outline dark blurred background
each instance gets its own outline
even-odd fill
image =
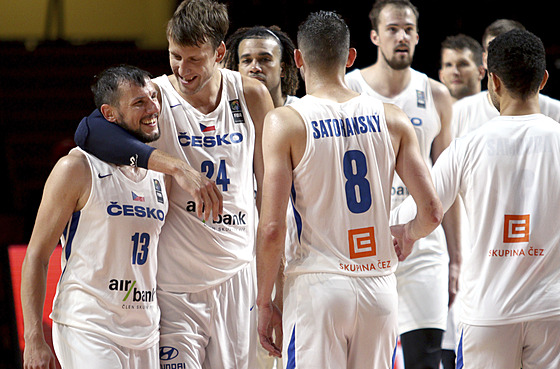
[[[0,368],[17,368],[21,365],[16,333],[7,245],[28,242],[45,180],[56,161],[73,146],[73,132],[81,119],[95,108],[89,86],[94,74],[112,65],[126,63],[142,67],[156,76],[169,72],[165,35],[165,24],[177,4],[176,0],[138,2],[130,0],[105,1],[61,0],[22,1],[0,0],[0,155],[0,165],[4,168],[0,188],[3,199],[0,211],[0,356]],[[560,41],[553,22],[557,19],[546,2],[520,3],[475,0],[465,2],[443,1],[413,1],[420,11],[419,28],[420,39],[412,67],[438,80],[440,44],[446,36],[465,33],[480,41],[485,27],[498,18],[515,19],[542,39],[546,47],[550,80],[543,93],[560,99]],[[231,22],[230,33],[239,27],[258,25],[278,25],[294,39],[299,25],[312,10],[336,10],[345,18],[351,29],[352,46],[359,51],[354,67],[362,68],[375,62],[376,50],[369,40],[370,26],[368,15],[373,1],[293,0],[227,0]],[[298,95],[305,94],[302,86]]]

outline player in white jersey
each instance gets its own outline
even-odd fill
[[[169,57],[173,75],[158,77],[162,107],[162,137],[148,161],[149,168],[166,170],[166,162],[153,157],[155,152],[163,153],[187,163],[194,172],[203,173],[223,195],[223,212],[212,209],[213,218],[209,219],[208,201],[214,203],[211,198],[197,199],[193,193],[173,185],[170,194],[170,210],[162,235],[162,246],[158,255],[161,267],[158,273],[158,295],[161,312],[161,368],[183,367],[194,368],[254,368],[256,343],[255,285],[250,265],[254,255],[255,191],[253,173],[259,187],[262,175],[261,133],[264,116],[274,105],[264,85],[239,73],[218,68],[225,54],[224,38],[229,25],[226,5],[209,0],[186,0],[180,4],[168,24]],[[125,158],[135,154],[136,147],[121,145],[110,149]],[[95,126],[90,124],[89,150],[93,152],[98,149],[91,141]],[[98,122],[103,132],[111,127],[102,122]],[[204,204],[205,220],[199,219]],[[260,192],[257,188],[257,205],[260,205]],[[100,134],[119,135],[118,131]]]
[[[416,45],[419,39],[417,28],[418,11],[408,0],[381,0],[376,1],[370,13],[370,19],[372,23],[371,40],[377,47],[377,61],[371,66],[348,73],[345,78],[347,85],[353,90],[373,96],[385,102],[397,105],[407,114],[418,138],[423,159],[429,168],[451,141],[449,121],[451,117],[451,97],[445,86],[410,67]],[[441,338],[446,326],[448,302],[453,299],[458,276],[458,260],[452,258],[459,246],[458,233],[458,208],[444,217],[443,227],[438,227],[434,233],[419,241],[412,254],[406,261],[400,264],[396,272],[399,292],[399,329],[406,368],[438,368],[441,354]],[[392,191],[392,207],[401,203],[408,195],[408,190],[395,175]]]
[[[499,112],[491,102],[489,92],[486,90],[475,95],[467,97],[453,104],[452,124],[454,137],[461,137],[478,128],[495,117],[499,116]],[[541,113],[549,117],[560,123],[560,101],[551,98],[543,94],[539,94],[539,104]]]
[[[449,90],[455,101],[474,95],[481,91],[481,81],[484,77],[486,71],[482,59],[483,48],[475,39],[462,34],[449,36],[441,43],[441,58],[439,76],[440,80]],[[457,303],[450,299],[446,330],[443,335],[442,342],[442,363],[444,369],[454,369],[456,358],[455,350],[457,338],[457,321],[456,317]],[[462,201],[458,199],[461,215],[461,244],[470,244],[468,228],[468,221]],[[462,259],[462,250],[455,250],[456,254],[449,258],[456,260],[457,269]],[[455,113],[455,103],[453,107]],[[452,125],[452,129],[457,128]]]
[[[22,302],[25,332],[24,368],[55,368],[54,359],[44,339],[42,328],[42,315],[45,293],[47,265],[59,237],[62,245],[62,275],[58,284],[51,317],[53,321],[53,342],[57,357],[63,368],[158,368],[158,350],[160,313],[157,302],[156,285],[158,239],[168,209],[167,194],[162,174],[144,169],[118,166],[104,162],[77,148],[59,160],[48,179],[22,269]],[[127,130],[143,141],[150,142],[159,138],[157,91],[146,72],[134,67],[122,66],[102,71],[93,87],[98,113]]]
[[[239,71],[242,75],[259,80],[266,86],[273,100],[275,107],[286,106],[298,100],[296,93],[299,82],[298,71],[293,57],[295,47],[290,37],[277,26],[266,27],[260,26],[256,26],[248,28],[240,28],[231,35],[226,42],[227,49],[223,64],[228,69]],[[257,351],[258,369],[280,368],[282,365],[280,360],[271,356],[258,344]],[[278,276],[280,282],[276,286],[279,292],[274,291],[276,305],[282,308],[282,291],[284,274],[281,266]],[[290,235],[295,235],[295,225],[292,211],[289,206],[287,217],[291,230]],[[289,236],[286,241],[288,245],[294,239]]]
[[[267,116],[263,135],[265,167],[263,202],[257,240],[257,256],[259,331],[261,343],[272,355],[281,356],[280,341],[284,331],[282,348],[285,368],[344,368],[389,367],[396,344],[397,305],[396,283],[393,273],[396,267],[397,255],[393,249],[389,227],[390,187],[395,167],[408,185],[414,198],[421,202],[422,215],[405,227],[411,245],[417,237],[425,236],[435,228],[441,219],[439,204],[429,180],[429,173],[420,155],[416,138],[405,114],[399,109],[348,89],[344,83],[345,69],[353,63],[357,52],[349,48],[350,36],[348,27],[338,14],[330,12],[312,13],[298,30],[298,49],[295,54],[296,63],[303,73],[308,95],[289,106],[278,108]],[[285,247],[286,223],[285,214],[291,194],[298,234],[297,242],[286,250],[286,279],[283,317],[272,301],[271,294]]]
[[[501,114],[477,130],[455,141],[436,163],[433,173],[437,190],[445,209],[459,192],[465,203],[471,227],[472,243],[461,279],[459,314],[461,337],[458,346],[457,368],[486,368],[490,362],[493,368],[560,368],[560,273],[558,266],[560,259],[560,235],[557,231],[556,203],[560,200],[557,189],[560,182],[560,127],[556,122],[540,113],[538,90],[543,88],[548,77],[546,70],[545,50],[540,39],[527,31],[514,30],[497,37],[490,45],[488,53],[489,90],[493,103]]]

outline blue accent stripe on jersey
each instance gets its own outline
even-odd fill
[[[295,369],[296,367],[295,352],[295,333],[296,327],[294,324],[294,326],[288,347],[287,352],[288,356],[286,369]]]
[[[67,226],[66,243],[65,248],[65,256],[66,260],[68,260],[70,256],[71,252],[72,244],[76,232],[80,217],[81,213],[82,212],[78,211],[72,214],[72,218]]]
[[[463,351],[462,347],[463,343],[463,329],[461,332],[461,337],[458,345],[457,352],[457,360],[456,369],[461,369],[464,367],[463,358]]]
[[[391,368],[394,369],[395,367],[396,356],[397,352],[398,340],[398,335],[397,337],[392,357],[392,364]]]
[[[296,193],[294,185],[292,184],[291,194],[292,198],[292,204],[294,215],[295,220],[297,228],[298,240],[299,241],[301,241],[302,225],[301,215],[298,213],[295,207],[296,197]]]

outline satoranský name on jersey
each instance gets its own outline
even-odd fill
[[[380,132],[380,124],[378,115],[370,115],[368,116],[361,116],[349,118],[338,119],[334,118],[330,119],[325,119],[317,121],[310,121],[313,128],[313,139],[319,139],[331,137],[346,137],[369,133],[376,133]]]

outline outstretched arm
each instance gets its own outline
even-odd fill
[[[459,200],[457,199],[445,214],[442,223],[442,227],[445,234],[449,258],[449,306],[453,303],[458,290],[458,281],[462,259],[461,258],[461,221]],[[452,117],[452,106],[451,97],[448,89],[440,83],[434,80],[430,80],[432,90],[437,111],[440,117],[441,127],[440,133],[433,141],[431,153],[432,161],[435,164],[441,154],[450,144],[452,140],[452,129],[451,125]]]
[[[415,241],[430,234],[441,222],[443,214],[441,203],[436,194],[429,171],[421,156],[418,141],[406,115],[400,109],[393,105],[385,104],[386,117],[396,158],[396,171],[407,187],[418,208],[418,215],[408,223],[392,226],[391,230],[396,242],[395,247],[399,260],[404,260],[411,252]]]

